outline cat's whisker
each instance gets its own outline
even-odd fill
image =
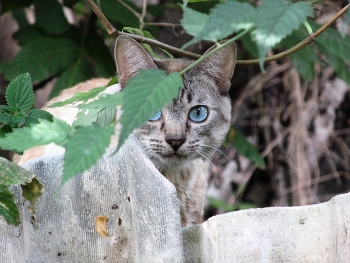
[[[226,160],[230,160],[230,159],[227,155],[217,148],[210,146],[211,145],[202,144],[202,146],[211,148],[215,150],[216,151],[217,151],[223,155],[228,159]]]
[[[206,154],[198,150],[196,152],[201,156],[206,159],[214,166],[216,166],[212,161],[211,159],[210,161],[210,157],[206,155],[204,155]]]

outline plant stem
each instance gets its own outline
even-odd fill
[[[86,0],[86,1],[101,21],[107,30],[108,34],[112,36],[125,35],[129,36],[139,42],[145,43],[159,48],[164,49],[174,54],[194,59],[198,59],[202,57],[197,54],[174,47],[155,40],[136,35],[126,33],[116,30],[111,24],[98,7],[93,0]],[[309,44],[313,42],[316,38],[349,9],[350,4],[348,4],[331,19],[318,30],[314,33],[310,35],[298,44],[287,50],[272,56],[264,58],[264,63],[274,61],[288,56],[294,53]],[[236,64],[247,65],[255,64],[259,64],[259,59],[254,59],[252,60],[237,60]],[[224,43],[223,45],[228,42],[231,43],[239,38],[241,33],[235,37]],[[213,51],[217,49],[215,48]]]
[[[249,27],[229,40],[222,43],[218,43],[216,47],[214,49],[207,53],[202,56],[198,59],[192,63],[178,74],[182,75],[197,65],[210,56],[214,53],[226,46],[232,43],[246,34],[251,30],[253,29],[253,26],[252,26],[250,27]]]

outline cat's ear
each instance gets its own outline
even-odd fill
[[[119,83],[120,83],[122,87],[125,87],[128,80],[132,77],[138,74],[141,70],[146,69],[157,68],[149,54],[145,50],[139,43],[130,37],[126,36],[119,36],[116,40],[115,48],[114,51],[115,59],[117,67]]]
[[[213,78],[221,94],[227,94],[231,84],[231,79],[233,75],[235,66],[236,65],[237,55],[236,45],[233,43],[224,47],[216,52],[199,64],[199,67],[208,74],[212,78]],[[205,54],[206,54],[213,50],[217,46],[214,46],[207,50]]]

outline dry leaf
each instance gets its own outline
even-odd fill
[[[108,221],[108,217],[104,216],[97,216],[96,219],[96,229],[97,233],[104,237],[110,236],[109,235],[107,231],[106,222]]]

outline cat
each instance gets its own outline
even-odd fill
[[[181,224],[187,226],[202,222],[206,188],[207,183],[203,173],[203,157],[207,157],[210,152],[221,144],[230,126],[231,112],[231,103],[228,93],[236,62],[236,48],[234,44],[229,44],[203,61],[183,75],[184,86],[180,89],[178,97],[148,120],[145,124],[134,131],[147,154],[156,167],[176,188],[180,206]],[[140,70],[156,68],[163,70],[167,73],[181,71],[194,61],[183,59],[152,59],[142,46],[129,36],[119,36],[116,40],[114,53],[120,85],[113,85],[105,91],[109,93],[117,92],[125,87],[129,79],[138,74]],[[48,108],[49,105],[57,101],[62,101],[72,97],[75,92],[87,91],[98,86],[106,85],[110,79],[92,79],[63,91],[59,96],[48,102],[44,109],[50,112],[56,117],[64,120],[70,124],[74,121],[77,111],[74,107]],[[57,150],[56,146],[50,145],[27,150],[16,162],[20,164],[32,158],[55,154],[63,154],[62,150]],[[117,143],[117,136],[112,139],[112,145]]]

